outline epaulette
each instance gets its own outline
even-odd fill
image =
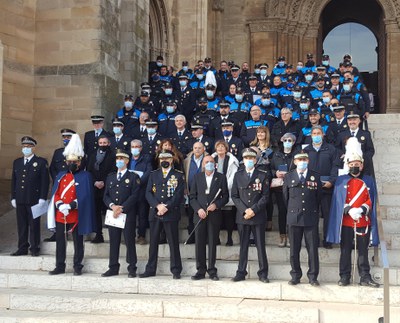
[[[263,173],[267,173],[267,171],[261,169],[257,169],[258,171]]]
[[[176,172],[184,174],[183,173],[183,171],[176,169],[174,169]]]

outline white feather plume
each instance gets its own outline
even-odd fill
[[[216,79],[214,74],[213,71],[208,71],[206,74],[206,76],[204,86],[205,87],[209,84],[213,85],[213,86],[217,87]]]
[[[81,140],[78,134],[73,134],[68,144],[65,148],[63,154],[66,157],[70,156],[74,156],[80,159],[83,157],[84,157],[84,152]]]
[[[347,140],[345,148],[345,155],[344,160],[346,165],[348,164],[348,160],[354,160],[354,158],[355,156],[363,158],[363,153],[361,148],[361,144],[356,137],[351,137]]]

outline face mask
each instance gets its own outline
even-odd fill
[[[305,80],[309,82],[312,81],[313,77],[313,75],[308,74],[306,75],[305,76]]]
[[[188,71],[188,66],[183,66],[182,69],[185,73],[186,72]]]
[[[344,85],[343,86],[344,91],[348,92],[348,90],[349,92],[351,88],[350,85],[346,85],[348,84]]]
[[[153,74],[152,79],[154,82],[158,82],[160,80],[160,76],[156,74],[157,75],[154,75]]]
[[[238,101],[242,101],[243,99],[243,95],[237,94],[235,94],[235,99]]]
[[[207,111],[208,106],[206,105],[199,105],[201,111],[205,112],[206,111]]]
[[[262,105],[264,105],[265,106],[270,105],[271,101],[270,99],[262,99],[261,101]]]
[[[297,68],[297,72],[298,71],[302,70],[303,66],[299,65],[295,68]]]
[[[300,170],[306,170],[308,165],[308,162],[306,161],[299,161],[297,165],[297,168]]]
[[[315,144],[320,144],[322,141],[322,136],[320,135],[316,135],[318,136],[312,136],[312,142]]]
[[[245,161],[244,159],[244,164],[246,168],[247,169],[249,170],[253,168],[254,166],[254,160],[250,159],[246,159]]]
[[[213,91],[209,90],[207,90],[206,93],[207,98],[213,98],[214,94]]]
[[[162,62],[156,62],[156,64],[159,68],[160,67],[162,66]]]
[[[285,149],[289,149],[292,148],[293,144],[292,142],[285,141],[284,143],[283,141],[283,146]]]
[[[226,137],[230,137],[232,133],[232,131],[228,130],[223,130],[223,136]]]
[[[160,165],[161,165],[162,168],[166,169],[170,167],[170,162],[168,161],[162,161]]]
[[[113,130],[114,134],[118,135],[122,134],[120,133],[122,132],[120,127],[113,127]]]
[[[129,101],[125,101],[124,104],[125,108],[130,109],[133,107],[133,102]]]
[[[165,94],[167,95],[171,95],[173,90],[171,88],[167,88],[166,90],[165,88]]]
[[[156,133],[156,129],[154,128],[147,128],[147,133],[150,135],[154,135]]]
[[[329,65],[329,61],[322,61],[322,65],[327,66]]]
[[[323,97],[323,102],[326,104],[330,102],[330,98],[328,97]]]
[[[303,110],[307,110],[308,108],[308,107],[307,103],[300,103],[300,108]]]
[[[75,173],[78,169],[78,165],[76,163],[72,163],[68,165],[68,169],[71,173]]]
[[[260,69],[255,69],[254,73],[256,74],[260,74]]]
[[[122,160],[116,160],[116,167],[119,169],[121,169],[125,166],[125,162]]]
[[[140,149],[138,148],[131,148],[131,154],[135,157],[139,156],[140,152]]]
[[[293,92],[293,97],[296,98],[300,98],[301,96],[301,92]]]
[[[107,151],[109,147],[107,146],[99,146],[99,150],[103,152]]]
[[[167,106],[166,109],[167,113],[171,114],[174,113],[175,109],[173,106]]]
[[[181,87],[185,87],[186,85],[186,81],[179,81],[179,83]]]
[[[279,61],[278,64],[279,67],[283,67],[285,64],[285,62],[283,61]]]
[[[63,142],[64,146],[67,146],[70,140],[71,139],[63,139]]]
[[[32,148],[30,147],[23,147],[22,150],[23,155],[26,156],[30,156],[32,153]]]
[[[196,74],[197,78],[200,80],[202,80],[204,77],[204,75],[202,74]]]
[[[261,69],[260,71],[260,75],[265,76],[267,75],[267,70],[265,69]]]
[[[360,167],[358,166],[354,166],[349,168],[349,173],[353,175],[358,175],[360,172]]]
[[[205,165],[205,170],[209,171],[213,171],[215,168],[215,163],[211,162],[207,162]]]

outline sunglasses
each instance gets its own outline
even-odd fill
[[[294,142],[290,139],[284,139],[283,142]]]

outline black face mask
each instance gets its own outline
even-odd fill
[[[207,105],[199,105],[199,107],[201,112],[206,112],[208,107]]]
[[[162,161],[160,164],[162,168],[166,168],[165,169],[170,167],[170,162],[166,161]]]
[[[354,167],[349,167],[349,174],[354,175],[358,175],[360,172],[360,167],[358,166],[352,166]]]
[[[79,169],[78,165],[76,163],[72,163],[68,165],[68,170],[72,173],[74,173],[78,171]]]
[[[99,146],[99,150],[103,152],[106,152],[109,148],[109,146]]]

